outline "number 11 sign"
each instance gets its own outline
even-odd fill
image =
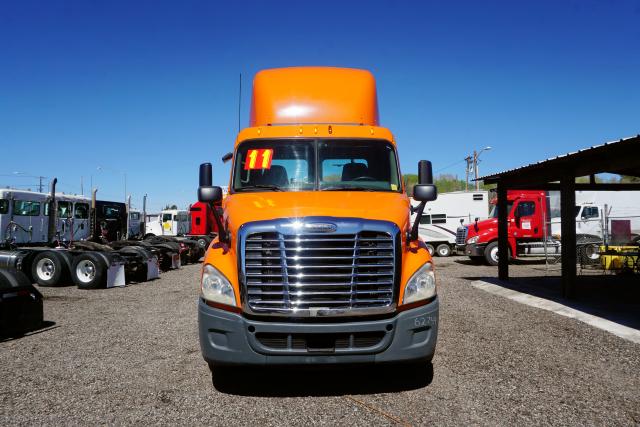
[[[247,153],[247,157],[244,166],[244,170],[263,169],[270,169],[273,155],[273,149],[250,149]]]

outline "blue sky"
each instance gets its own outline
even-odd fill
[[[140,206],[143,193],[148,193],[151,210],[172,202],[184,206],[195,200],[198,163],[213,161],[215,182],[227,184],[229,168],[218,159],[231,149],[237,130],[238,74],[243,74],[242,125],[247,126],[251,79],[258,69],[294,65],[324,65],[369,68],[377,77],[381,122],[396,134],[403,172],[415,172],[418,158],[432,159],[436,171],[464,176],[463,158],[475,149],[490,145],[494,149],[482,154],[481,172],[497,171],[640,132],[640,1],[511,1],[433,2],[427,1],[297,2],[131,1],[124,2],[7,0],[0,3],[0,146],[2,150],[0,185],[28,185],[36,189],[37,179],[27,175],[58,176],[62,192],[79,192],[81,177],[87,194],[90,180],[99,187],[100,198],[120,200],[124,198],[124,172],[134,204]]]

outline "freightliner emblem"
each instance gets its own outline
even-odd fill
[[[314,232],[327,233],[336,231],[337,227],[334,223],[324,223],[318,222],[316,223],[304,223],[304,231]]]

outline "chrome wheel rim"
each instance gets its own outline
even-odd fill
[[[39,279],[46,281],[50,280],[54,275],[56,270],[54,262],[49,258],[41,258],[36,265],[36,273]]]
[[[77,264],[76,271],[76,275],[79,280],[83,283],[89,283],[95,278],[96,270],[95,264],[90,260],[84,260]]]

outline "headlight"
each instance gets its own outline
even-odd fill
[[[469,238],[466,243],[469,244],[473,244],[477,242],[479,238],[479,236],[476,236]]]
[[[406,284],[403,299],[403,304],[406,304],[430,298],[436,295],[436,284],[435,277],[432,266],[432,263],[427,262],[415,272]]]
[[[215,268],[208,264],[204,266],[201,283],[201,293],[203,298],[210,301],[232,306],[236,306],[235,294],[232,286],[225,276]]]

